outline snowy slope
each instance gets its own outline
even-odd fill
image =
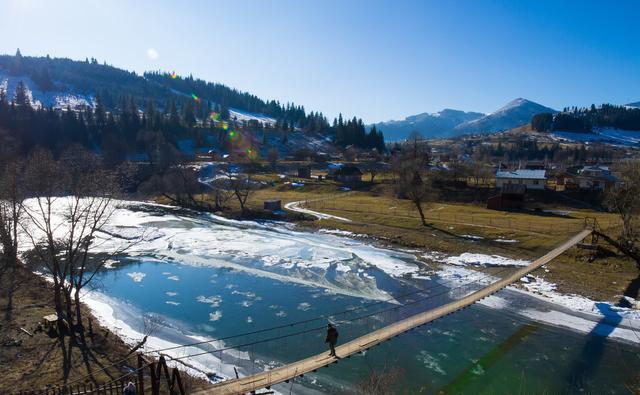
[[[247,122],[251,120],[255,120],[263,124],[268,124],[273,126],[277,123],[276,119],[267,116],[263,114],[249,112],[234,108],[229,108],[230,119],[233,120],[234,119],[240,122]],[[187,97],[191,97],[191,94],[186,93],[175,89],[170,89],[171,92],[177,95]],[[216,104],[214,101],[212,104]]]
[[[28,76],[12,76],[7,74],[0,70],[0,92],[4,92],[10,101],[15,95],[15,90],[21,80],[27,89],[32,104],[34,108],[48,107],[52,107],[56,109],[65,109],[69,107],[76,109],[94,105],[94,97],[80,94],[69,91],[65,92],[60,90],[43,92],[38,87]]]
[[[436,113],[424,113],[407,117],[403,120],[395,120],[377,123],[375,126],[384,132],[385,139],[388,141],[394,141],[406,139],[413,129],[419,131],[423,136],[428,138],[435,137],[445,137],[451,135],[452,130],[459,124],[477,119],[485,115],[481,113],[469,112],[451,109],[445,109]]]
[[[277,123],[275,119],[262,114],[251,113],[237,109],[231,108],[229,111],[231,119],[236,119],[241,122],[244,121],[255,120],[263,124],[268,124],[273,126]]]
[[[86,95],[75,92],[70,88],[65,91],[57,90],[45,92],[39,89],[38,85],[28,76],[11,76],[0,69],[0,92],[4,92],[9,100],[12,100],[19,82],[23,82],[28,92],[33,108],[52,107],[55,109],[63,109],[70,108],[75,110],[95,105],[94,97],[90,95]],[[275,119],[262,114],[250,113],[239,109],[231,108],[230,113],[231,119],[235,118],[240,122],[244,121],[255,120],[263,124],[275,125],[276,121]],[[188,94],[171,89],[173,93],[183,96],[191,96]]]
[[[634,147],[640,147],[640,131],[633,131],[611,128],[594,128],[593,133],[578,133],[563,131],[558,131],[551,133],[556,139],[568,141],[575,141],[589,143],[595,143],[595,142],[612,145]]]
[[[495,132],[509,129],[524,125],[530,122],[533,115],[546,112],[555,113],[557,111],[526,99],[521,98],[517,98],[496,111],[478,119],[463,123],[455,127],[454,131],[458,134],[485,133]]]

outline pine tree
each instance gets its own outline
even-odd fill
[[[106,112],[105,107],[103,103],[102,98],[100,94],[98,94],[95,99],[96,103],[94,112],[96,124],[98,128],[103,128],[106,123]]]
[[[23,83],[24,82],[20,81],[17,86],[13,102],[15,105],[23,107],[30,106],[30,101],[27,92],[26,88]]]
[[[18,48],[14,57],[11,64],[9,71],[10,74],[16,76],[22,74],[22,63],[23,59],[20,51],[19,48]]]

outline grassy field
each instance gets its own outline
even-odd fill
[[[535,204],[537,209],[523,212],[511,212],[487,210],[482,203],[465,203],[438,199],[427,203],[424,207],[429,227],[422,226],[416,209],[409,200],[395,199],[391,185],[386,180],[351,191],[342,191],[339,184],[332,181],[301,180],[294,178],[287,181],[305,183],[300,187],[292,187],[290,183],[286,184],[276,175],[266,175],[264,181],[275,184],[252,192],[247,205],[254,210],[261,210],[264,200],[281,199],[283,204],[293,201],[307,201],[304,207],[349,219],[353,222],[332,220],[310,221],[298,221],[300,226],[312,230],[320,228],[338,229],[369,236],[381,244],[390,247],[406,247],[455,255],[465,252],[473,252],[517,258],[535,259],[584,227],[585,217],[596,219],[601,227],[615,234],[617,230],[618,219],[615,215],[604,212],[554,204]],[[556,283],[560,292],[574,293],[601,300],[616,301],[631,281],[637,277],[637,270],[634,262],[618,253],[608,246],[601,244],[602,249],[591,263],[591,251],[574,248],[555,260],[551,265],[548,272],[540,270],[534,274]],[[240,208],[236,201],[231,200],[232,213]],[[517,241],[512,243],[497,241],[501,239]],[[548,209],[556,213],[544,212]]]

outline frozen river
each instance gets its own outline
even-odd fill
[[[214,380],[235,376],[234,367],[243,375],[325,350],[322,327],[330,320],[338,326],[342,342],[392,321],[467,293],[478,279],[491,280],[457,267],[429,274],[411,253],[381,249],[359,240],[323,233],[301,233],[284,224],[240,222],[151,205],[135,203],[118,208],[108,230],[110,235],[119,235],[122,240],[105,235],[101,248],[108,250],[120,241],[142,236],[146,241],[133,245],[124,256],[117,257],[97,278],[96,289],[84,298],[100,319],[133,344],[150,332],[147,350],[172,348],[165,352],[188,363],[192,368]],[[371,371],[384,371],[398,376],[395,391],[410,393],[510,394],[515,393],[626,393],[625,386],[636,380],[640,366],[639,347],[628,338],[636,332],[615,328],[620,322],[614,315],[599,321],[513,290],[505,290],[482,305],[477,305],[402,336],[344,362],[305,377],[301,381],[276,387],[282,393],[351,393]],[[570,322],[562,327],[545,323],[560,317]],[[178,345],[206,341],[186,348]],[[256,332],[273,326],[280,328],[265,332]],[[281,339],[264,342],[273,336]]]

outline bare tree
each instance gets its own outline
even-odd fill
[[[369,169],[370,177],[370,183],[373,183],[375,178],[378,173],[378,169],[374,166],[373,166]]]
[[[617,247],[622,251],[634,259],[640,270],[640,246],[638,245],[640,240],[640,160],[621,162],[616,166],[620,177],[619,182],[607,191],[605,202],[608,207],[619,215],[622,223],[622,229],[617,241]]]
[[[234,195],[238,201],[240,205],[243,216],[247,212],[246,203],[253,189],[253,185],[251,179],[250,174],[238,174],[230,180],[230,185]]]
[[[393,393],[393,385],[405,375],[404,371],[399,368],[385,366],[379,370],[371,370],[370,374],[356,384],[357,392],[358,394],[367,395],[385,395]]]
[[[407,198],[413,202],[420,215],[421,221],[424,226],[428,226],[424,213],[422,205],[428,198],[429,192],[428,184],[426,181],[427,177],[426,168],[429,162],[429,148],[427,144],[419,140],[419,134],[416,133],[413,140],[405,144],[399,155],[395,158],[394,165],[396,176],[396,192],[400,197]]]
[[[172,167],[166,171],[162,178],[161,190],[164,196],[180,205],[199,208],[200,204],[196,201],[195,195],[203,191],[203,186],[199,181],[197,171],[191,167],[181,164]]]
[[[219,211],[225,209],[227,206],[229,201],[233,198],[234,194],[230,187],[232,179],[228,178],[218,178],[208,183],[212,191],[213,203],[213,207],[215,211]]]
[[[117,181],[112,172],[105,169],[96,155],[81,148],[74,148],[65,152],[59,160],[55,160],[48,151],[36,151],[30,158],[26,173],[30,190],[35,195],[23,204],[25,214],[28,218],[23,228],[34,248],[34,254],[52,277],[54,284],[54,297],[56,312],[66,319],[71,329],[78,328],[82,334],[82,312],[80,300],[82,289],[86,287],[109,259],[123,252],[136,240],[124,239],[120,245],[109,245],[111,252],[97,256],[91,250],[110,241],[111,237],[104,239],[99,238],[115,209],[114,199],[117,195]]]
[[[275,170],[277,162],[279,158],[279,154],[278,150],[274,148],[270,148],[268,151],[267,156],[268,162],[270,163],[272,170]]]
[[[24,163],[17,155],[17,151],[9,147],[4,147],[1,154],[3,161],[0,165],[0,247],[2,254],[0,258],[0,267],[7,275],[8,280],[4,287],[7,293],[7,304],[5,311],[8,317],[11,313],[13,305],[13,295],[18,286],[16,271],[18,264],[18,250],[20,223],[23,219],[24,215],[22,204],[25,198],[25,191],[23,187],[24,169]]]
[[[473,160],[468,166],[469,175],[472,177],[474,185],[474,201],[477,201],[479,197],[479,191],[481,184],[484,185],[487,183],[487,179],[492,176],[492,168],[489,166],[487,166],[487,160],[480,151],[476,150],[473,155]]]

